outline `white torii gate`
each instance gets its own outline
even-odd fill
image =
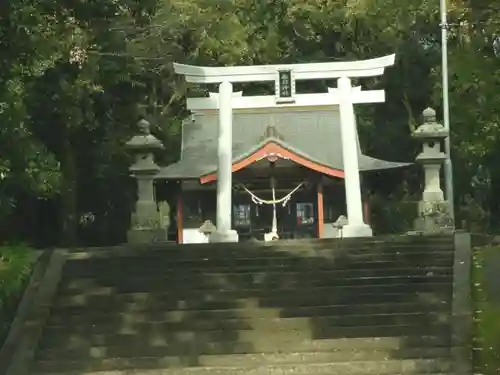
[[[358,159],[357,131],[353,104],[385,102],[385,94],[383,90],[362,91],[359,87],[352,87],[350,78],[377,76],[384,74],[385,68],[394,64],[395,54],[379,58],[349,62],[339,62],[275,65],[224,67],[201,67],[174,63],[175,72],[186,77],[187,82],[203,84],[219,83],[219,94],[204,98],[190,98],[187,103],[190,110],[219,109],[218,146],[217,192],[217,209],[216,224],[217,230],[211,237],[212,242],[238,242],[238,233],[231,228],[232,202],[232,110],[246,108],[325,106],[339,105],[341,125],[341,135],[348,223],[343,229],[343,237],[364,237],[372,235],[372,230],[364,221],[361,194]],[[233,94],[232,82],[261,82],[263,81],[275,81],[275,96],[255,96],[245,97]],[[339,86],[335,89],[329,89],[328,93],[310,94],[295,94],[295,80],[331,79],[336,78]]]

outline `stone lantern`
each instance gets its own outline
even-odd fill
[[[137,123],[140,133],[126,143],[126,147],[135,155],[135,162],[130,166],[131,175],[137,179],[137,191],[138,199],[135,205],[135,209],[132,214],[131,227],[127,234],[128,243],[149,243],[155,240],[166,240],[166,229],[161,227],[162,218],[155,200],[154,185],[154,178],[161,168],[154,161],[153,151],[165,148],[159,139],[153,136],[150,131],[150,123],[143,119]]]
[[[443,192],[441,188],[440,177],[441,166],[446,158],[446,154],[441,149],[442,141],[448,136],[448,132],[443,125],[436,122],[436,114],[435,110],[431,108],[427,108],[423,112],[424,123],[414,131],[413,136],[422,141],[422,151],[415,160],[423,166],[425,179],[422,199],[419,203],[418,210],[418,217],[415,224],[418,231],[427,232],[439,232],[453,228],[449,213],[449,209],[448,202],[445,201]]]

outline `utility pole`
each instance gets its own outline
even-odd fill
[[[443,124],[448,133],[448,137],[445,138],[445,147],[446,159],[444,165],[445,189],[446,198],[449,204],[449,213],[453,221],[453,225],[455,228],[454,198],[453,177],[453,173],[451,157],[450,136],[451,136],[450,127],[449,102],[448,68],[448,36],[447,9],[446,0],[440,0],[441,28],[441,42],[442,64],[442,86],[443,108]]]

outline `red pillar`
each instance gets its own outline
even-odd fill
[[[364,202],[364,220],[365,224],[370,224],[370,210],[369,203],[366,199]]]
[[[177,236],[178,242],[177,240],[178,245],[183,243],[183,224],[182,226],[183,221],[182,202],[182,190],[179,190],[177,198]]]
[[[317,234],[318,238],[323,238],[324,230],[324,212],[323,191],[323,186],[321,181],[319,181],[317,187],[317,209],[318,213],[317,228]]]

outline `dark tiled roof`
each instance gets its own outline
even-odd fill
[[[234,112],[233,117],[233,161],[238,161],[248,156],[270,141],[278,143],[287,149],[313,162],[338,170],[343,170],[342,152],[340,141],[340,125],[339,112],[332,110],[296,110],[276,109],[272,113],[258,112]],[[189,178],[195,178],[215,172],[217,168],[217,142],[218,114],[214,112],[195,115],[192,120],[186,121],[183,127],[181,160],[162,169],[156,178],[184,179]],[[377,170],[395,168],[411,164],[409,163],[390,162],[369,157],[360,153],[359,163],[361,171]]]

